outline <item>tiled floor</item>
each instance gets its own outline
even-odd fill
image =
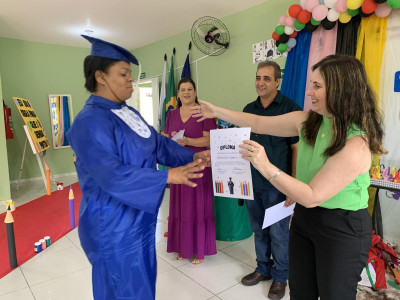
[[[158,266],[156,300],[215,300],[220,299],[235,300],[250,299],[254,300],[266,299],[271,281],[265,281],[253,287],[245,287],[239,282],[243,276],[253,271],[256,266],[253,237],[237,242],[231,242],[217,241],[218,254],[207,258],[202,264],[194,265],[187,260],[178,261],[175,254],[166,253],[166,239],[163,235],[167,228],[167,222],[169,198],[168,189],[158,216],[156,236],[156,243]],[[77,230],[75,229],[43,251],[0,280],[0,300],[93,300],[91,286],[91,267],[80,245]],[[42,195],[46,192],[41,181],[21,183],[19,190],[15,191],[15,185],[12,185],[12,198],[18,206]],[[56,179],[66,185],[77,181],[75,175]],[[288,291],[283,299],[289,299]]]

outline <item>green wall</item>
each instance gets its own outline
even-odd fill
[[[3,197],[7,197],[7,192],[1,190],[2,185],[8,186],[8,175],[11,180],[17,180],[26,136],[23,130],[23,122],[12,100],[13,95],[30,100],[52,145],[48,94],[71,94],[74,116],[80,111],[89,94],[84,90],[83,63],[84,57],[89,54],[89,48],[62,46],[4,38],[0,38],[0,72],[2,76],[3,97],[6,103],[12,109],[15,139],[6,141],[7,151],[4,150],[3,138],[0,134],[0,162],[6,163],[8,154],[9,175],[5,170],[0,173],[0,192],[5,193]],[[279,17],[293,4],[293,0],[271,0],[262,4],[221,19],[230,31],[231,42],[229,49],[221,55],[204,58],[195,64],[191,64],[192,76],[195,80],[197,71],[199,97],[225,107],[241,110],[245,104],[256,98],[254,84],[256,65],[252,65],[252,47],[254,43],[270,39]],[[164,53],[167,53],[169,66],[173,48],[176,47],[175,67],[182,66],[186,57],[188,45],[191,39],[191,34],[189,30],[176,35],[132,51],[141,63],[143,72],[150,78],[162,73]],[[71,149],[63,149],[55,150],[48,149],[46,155],[52,174],[58,174],[75,172]],[[22,178],[40,177],[41,173],[36,160],[29,147],[26,154]],[[205,56],[192,45],[190,60],[193,61]],[[175,74],[177,83],[180,77],[181,68]],[[139,68],[135,67],[133,71],[135,78]],[[286,59],[276,61],[283,66]],[[4,132],[2,126],[0,122],[0,131]]]
[[[0,71],[2,75],[3,95],[6,105],[12,109],[14,133],[14,139],[6,141],[7,145],[10,181],[17,179],[26,137],[23,127],[24,123],[11,97],[22,97],[30,101],[43,126],[50,143],[52,146],[48,94],[71,94],[74,115],[83,108],[84,101],[88,95],[84,88],[83,63],[84,57],[89,54],[90,48],[70,47],[11,39],[0,38]],[[46,159],[53,174],[76,172],[72,160],[72,152],[71,148],[54,150],[51,148],[46,151]],[[40,170],[36,159],[28,145],[21,178],[41,177]],[[2,171],[0,181],[6,178]],[[6,157],[2,155],[0,160]]]
[[[197,62],[198,86],[198,98],[226,107],[238,110],[242,110],[246,103],[254,100],[257,96],[254,85],[255,79],[256,65],[252,63],[252,47],[255,43],[271,39],[271,35],[277,24],[280,15],[285,14],[289,6],[293,4],[293,0],[272,0],[232,15],[220,19],[228,28],[231,40],[229,48],[221,55],[208,57]],[[142,67],[142,72],[146,72],[146,77],[152,77],[162,73],[164,52],[168,58],[168,72],[173,48],[176,47],[175,68],[183,65],[186,58],[188,46],[191,39],[191,30],[179,34],[132,51],[141,63]],[[204,56],[193,43],[189,61],[194,61]],[[196,79],[196,65],[191,63],[191,70],[192,78]],[[175,70],[175,83],[179,81],[182,69]],[[283,67],[286,59],[281,59],[276,61]]]

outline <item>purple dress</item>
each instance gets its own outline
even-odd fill
[[[203,170],[204,176],[198,179],[190,179],[198,185],[194,188],[183,185],[170,184],[170,203],[168,227],[168,233],[167,252],[175,252],[180,253],[183,258],[190,258],[194,255],[203,260],[205,255],[212,255],[217,253],[216,246],[215,221],[213,211],[213,197],[211,168],[208,167]],[[214,119],[207,119],[201,122],[197,122],[197,118],[190,117],[184,124],[180,116],[180,107],[169,112],[167,116],[164,131],[170,138],[173,131],[178,132],[185,128],[184,136],[191,138],[199,138],[203,136],[203,131],[209,131],[216,128],[216,124]],[[185,146],[191,150],[198,152],[206,150],[206,147],[199,147]]]

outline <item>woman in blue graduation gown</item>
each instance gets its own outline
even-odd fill
[[[129,299],[154,299],[156,274],[155,234],[158,210],[164,195],[164,190],[167,183],[196,185],[188,179],[201,177],[202,164],[207,160],[208,153],[196,154],[156,132],[154,128],[148,125],[138,112],[124,103],[130,97],[133,90],[130,63],[138,64],[136,58],[128,51],[116,45],[95,38],[83,36],[93,44],[91,54],[84,61],[85,86],[91,94],[84,107],[76,117],[67,135],[76,156],[76,167],[82,192],[79,226],[79,235],[82,246],[93,268],[92,275],[94,300]],[[156,163],[172,167],[168,170],[157,170]]]

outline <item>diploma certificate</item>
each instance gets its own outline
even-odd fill
[[[250,128],[233,128],[231,129],[219,129],[210,131],[210,140],[211,160],[214,196],[217,196],[254,200],[250,162],[242,158],[240,152],[239,144],[243,144],[243,140],[250,140]]]

